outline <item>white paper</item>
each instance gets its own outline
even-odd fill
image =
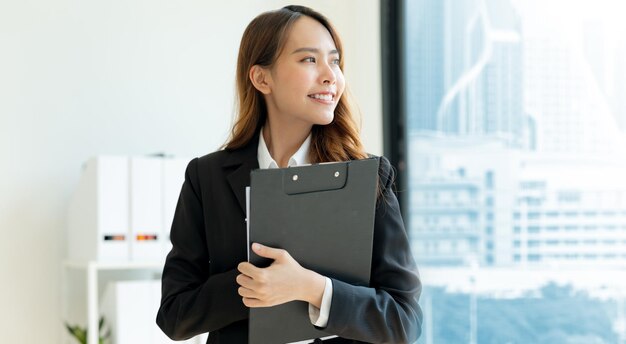
[[[251,246],[250,239],[250,188],[248,185],[245,190],[246,198],[246,220],[247,241],[247,260],[249,263],[250,259],[250,250]]]

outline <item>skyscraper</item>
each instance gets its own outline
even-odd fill
[[[407,12],[419,18],[408,23],[407,52],[407,107],[411,132],[432,133],[468,137],[495,137],[515,147],[519,147],[524,131],[522,68],[520,29],[520,19],[509,2],[495,1],[445,1],[426,0],[407,3]]]
[[[442,38],[444,34],[444,1],[436,0],[426,0],[422,1],[406,1],[406,13],[411,13],[411,19],[406,21],[406,57],[407,89],[407,113],[409,126],[408,131],[438,131],[436,115],[438,107],[444,91],[443,78],[443,71],[444,43]]]
[[[614,85],[612,79],[613,69],[607,73],[605,63],[606,55],[600,52],[605,50],[604,34],[598,37],[599,27],[594,25],[582,29],[583,37],[570,40],[565,39],[538,18],[532,24],[524,27],[524,79],[525,109],[536,115],[538,150],[544,152],[570,154],[595,155],[600,154],[607,155],[624,154],[624,135],[620,133],[611,105],[606,94],[611,93]],[[585,54],[585,40],[588,44]]]

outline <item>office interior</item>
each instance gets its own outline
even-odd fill
[[[82,180],[99,157],[123,157],[140,167],[142,157],[152,156],[146,164],[163,164],[192,158],[217,150],[227,139],[234,112],[234,77],[239,40],[247,23],[260,12],[293,3],[309,6],[327,15],[342,35],[347,62],[344,72],[349,86],[360,107],[362,137],[367,150],[374,154],[383,154],[380,31],[380,2],[375,0],[267,1],[112,1],[35,0],[0,3],[0,154],[3,158],[0,182],[0,228],[4,237],[0,242],[0,292],[3,311],[0,315],[0,343],[75,343],[65,329],[65,322],[86,326],[89,291],[87,287],[90,272],[97,274],[96,300],[100,310],[107,307],[104,299],[121,295],[133,288],[155,288],[147,282],[159,277],[159,262],[131,264],[121,269],[106,265],[88,266],[94,254],[89,238],[71,238],[70,208]],[[109,288],[109,282],[128,279],[136,283],[130,286],[119,285]],[[74,255],[69,253],[82,248],[84,252]],[[146,298],[135,302],[151,302]]]

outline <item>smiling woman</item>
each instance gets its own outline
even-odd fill
[[[311,95],[334,93],[328,108],[319,113],[313,112],[315,116],[325,115],[327,122],[313,123],[330,125],[313,125],[311,129],[311,148],[309,156],[311,162],[338,161],[366,158],[353,115],[356,108],[349,93],[345,88],[345,81],[343,76],[342,43],[335,30],[325,17],[307,8],[293,6],[300,11],[291,11],[286,8],[281,10],[261,15],[251,22],[245,31],[240,46],[237,68],[237,83],[239,115],[236,123],[232,129],[231,140],[226,144],[226,149],[238,149],[246,145],[265,123],[272,106],[283,112],[295,103],[308,104]],[[308,113],[302,107],[294,116],[301,118]],[[286,85],[278,85],[279,78],[288,78],[283,81]],[[289,72],[298,72],[292,78]]]
[[[244,32],[240,47],[237,67],[238,115],[231,138],[223,150],[194,159],[189,163],[171,231],[172,249],[165,263],[161,304],[156,321],[166,334],[174,339],[185,339],[200,333],[210,332],[208,343],[247,343],[249,307],[270,307],[296,300],[308,302],[311,324],[335,336],[328,342],[335,343],[371,342],[378,343],[412,343],[419,336],[422,316],[417,302],[421,286],[396,198],[393,192],[394,173],[387,159],[380,157],[379,194],[376,206],[370,286],[366,287],[352,285],[304,268],[285,250],[253,244],[252,248],[257,255],[275,260],[268,268],[260,268],[246,262],[247,250],[245,215],[239,201],[250,182],[250,171],[259,168],[289,167],[314,163],[363,159],[368,157],[361,142],[346,89],[343,73],[342,46],[337,34],[325,17],[306,7],[288,6],[279,10],[264,13],[255,18]]]
[[[264,66],[256,64],[250,68],[250,79],[253,85],[264,97],[272,130],[285,134],[284,125],[300,129],[291,132],[308,136],[311,125],[325,126],[331,124],[334,118],[334,111],[345,89],[345,81],[340,65],[339,53],[329,31],[318,21],[305,16],[295,22],[290,30],[289,37],[286,41],[282,51],[271,66]],[[357,155],[349,158],[356,158],[365,157],[361,151],[361,156]],[[319,158],[314,156],[312,160],[316,163]],[[354,133],[354,123],[350,123]],[[360,142],[355,139],[355,143],[360,146]],[[264,130],[269,130],[270,126],[266,126]]]

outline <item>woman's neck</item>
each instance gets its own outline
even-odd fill
[[[287,167],[290,159],[299,149],[309,135],[311,130],[312,126],[307,124],[301,125],[286,124],[278,122],[272,122],[268,120],[264,125],[262,134],[265,141],[271,157],[275,160],[279,167]]]

